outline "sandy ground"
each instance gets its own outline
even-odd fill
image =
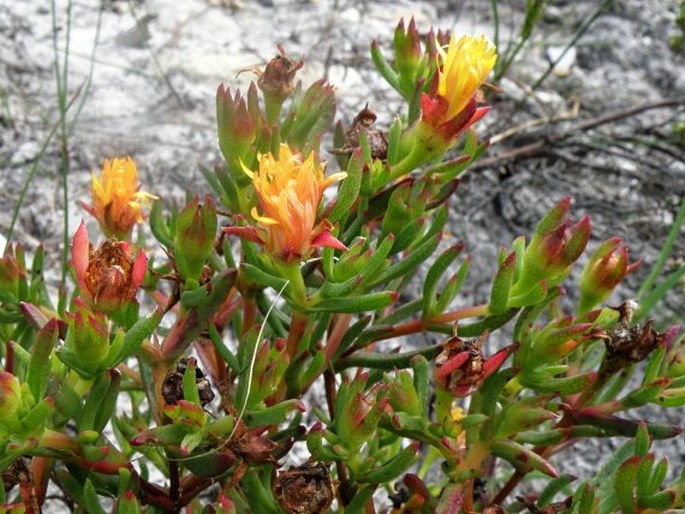
[[[634,257],[645,259],[642,268],[615,296],[615,302],[630,296],[648,272],[667,234],[685,192],[685,135],[675,128],[685,122],[685,55],[669,49],[669,41],[681,33],[674,20],[680,4],[675,0],[616,0],[572,47],[564,76],[551,75],[530,98],[525,94],[547,68],[550,57],[562,50],[600,2],[553,0],[531,44],[501,83],[502,92],[491,96],[493,109],[479,130],[494,141],[485,162],[467,176],[454,197],[451,226],[454,240],[463,238],[473,256],[474,268],[463,302],[484,301],[498,248],[529,232],[544,211],[566,194],[574,197],[574,216],[592,215],[594,244],[614,234],[625,239]],[[70,121],[84,98],[77,121],[70,126],[68,183],[71,197],[66,206],[72,230],[84,215],[76,200],[87,192],[90,172],[100,168],[103,158],[129,154],[137,160],[145,187],[167,201],[181,200],[186,192],[201,193],[209,190],[198,170],[198,163],[210,166],[221,161],[215,136],[214,97],[218,83],[243,88],[254,77],[250,69],[261,66],[274,55],[276,42],[282,44],[290,55],[306,59],[302,79],[306,84],[324,75],[338,88],[338,116],[346,122],[368,101],[386,123],[398,109],[398,99],[374,74],[367,48],[374,37],[387,48],[399,17],[415,16],[422,30],[432,26],[464,32],[493,34],[492,15],[483,1],[243,0],[168,0],[104,1],[101,13],[96,0],[73,0],[67,89],[74,104],[67,115]],[[58,117],[54,71],[53,29],[49,2],[0,0],[0,232],[5,232],[27,176]],[[32,248],[41,242],[58,258],[64,207],[60,190],[60,145],[52,139],[28,189],[15,234]],[[500,2],[501,38],[505,42],[521,19],[521,1]],[[682,284],[656,313],[663,322],[684,321]],[[582,122],[669,99],[680,103],[620,117],[583,131]],[[593,469],[607,448],[570,457],[569,471],[578,475]],[[57,57],[62,62],[66,51],[66,1],[57,2]],[[682,235],[667,265],[666,272],[684,264],[685,248]],[[663,444],[660,450],[674,457],[685,455],[683,438]],[[531,155],[517,154],[524,145],[543,142]],[[683,410],[668,412],[668,419],[679,421]]]

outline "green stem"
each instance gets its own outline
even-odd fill
[[[62,268],[61,281],[65,282],[67,272],[69,248],[69,200],[68,177],[70,164],[69,155],[68,133],[66,119],[67,107],[69,59],[72,4],[71,0],[67,3],[65,43],[64,58],[62,70],[59,69],[59,54],[57,17],[55,0],[52,4],[52,22],[54,61],[57,95],[60,116],[59,120],[60,134],[61,166],[63,206],[63,231]]]
[[[603,0],[602,2],[592,15],[589,16],[576,32],[571,40],[559,55],[555,61],[550,64],[545,72],[531,87],[531,93],[537,90],[551,73],[555,67],[565,55],[589,29],[594,22],[602,13],[606,9],[613,3],[613,0]]]
[[[443,344],[440,344],[410,352],[394,354],[388,354],[376,352],[358,352],[336,363],[335,368],[336,372],[353,367],[364,367],[388,371],[410,367],[412,358],[418,355],[421,355],[430,360],[436,357],[443,350]]]
[[[276,125],[279,120],[282,106],[283,102],[283,99],[277,98],[271,94],[264,94],[265,110],[265,114],[267,122],[272,125]]]
[[[683,196],[680,207],[668,236],[660,252],[658,260],[651,270],[649,275],[640,288],[637,294],[638,299],[643,299],[647,293],[651,290],[657,278],[661,272],[669,256],[678,237],[685,218],[685,196]]]

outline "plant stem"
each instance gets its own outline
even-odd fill
[[[71,20],[72,0],[68,1],[67,5],[64,59],[61,71],[59,65],[59,53],[56,2],[52,0],[52,29],[55,74],[59,112],[61,167],[63,206],[64,210],[63,217],[63,234],[62,267],[61,281],[65,282],[67,273],[69,246],[69,211],[68,207],[69,201],[68,177],[70,165],[69,154],[68,133],[66,120],[68,87],[69,54],[70,46]]]
[[[170,484],[169,489],[169,494],[171,498],[174,502],[178,502],[180,498],[179,479],[179,470],[178,461],[173,459],[168,461],[169,473]]]
[[[682,226],[685,220],[685,196],[683,196],[680,207],[667,238],[659,254],[659,258],[651,270],[648,276],[642,284],[637,294],[638,299],[643,299],[647,293],[651,290],[657,278],[661,272],[674,245],[677,240]]]
[[[299,349],[299,345],[306,329],[309,319],[307,315],[295,311],[293,314],[286,344],[286,351],[292,361],[296,355]]]
[[[367,367],[377,369],[390,371],[396,369],[406,368],[410,367],[412,358],[418,355],[422,355],[428,359],[434,359],[442,350],[444,345],[443,343],[411,352],[392,354],[364,352],[359,352],[349,356],[336,363],[335,370],[337,372],[350,367]]]
[[[327,339],[326,345],[324,349],[327,363],[331,363],[338,349],[340,343],[350,325],[352,318],[352,314],[340,314],[336,318],[331,332]]]
[[[464,319],[487,315],[488,304],[481,304],[460,309],[446,313],[427,319],[418,319],[396,326],[391,331],[373,339],[376,341],[395,338],[401,336],[417,333],[436,325],[442,325],[452,323]]]
[[[531,93],[537,90],[551,73],[556,65],[561,61],[570,48],[574,46],[579,39],[586,33],[594,22],[602,13],[606,9],[613,3],[613,0],[604,0],[597,8],[583,23],[578,29],[571,40],[559,55],[555,61],[550,64],[545,72],[531,87]]]
[[[340,485],[338,491],[340,496],[339,501],[344,505],[348,505],[352,499],[354,495],[344,463],[340,461],[336,461],[336,469]],[[335,407],[337,394],[336,389],[335,376],[334,372],[329,369],[324,372],[324,381],[326,398],[330,419],[335,421]]]

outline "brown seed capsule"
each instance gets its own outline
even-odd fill
[[[26,459],[24,457],[20,457],[9,465],[9,466],[1,475],[5,490],[8,492],[21,481],[23,474],[28,473],[28,468]]]
[[[338,151],[345,154],[351,154],[354,150],[360,146],[360,134],[365,132],[371,151],[371,156],[375,159],[385,160],[387,157],[388,144],[386,135],[383,131],[373,128],[376,118],[376,114],[370,109],[367,104],[355,117],[351,125],[345,131],[345,143]]]
[[[275,463],[276,461],[272,453],[278,448],[278,445],[266,437],[256,435],[251,433],[247,433],[231,443],[230,446],[231,450],[250,463],[261,463],[268,462]]]
[[[528,502],[525,498],[518,496],[517,500],[524,504],[531,514],[554,514],[567,511],[571,507],[573,500],[571,496],[562,501],[558,502],[552,503],[544,507],[538,507],[535,502]],[[505,512],[503,509],[496,512]]]
[[[643,324],[631,324],[632,315],[636,307],[636,302],[629,300],[621,304],[617,309],[619,313],[619,320],[614,327],[606,332],[599,334],[600,338],[604,340],[607,351],[601,372],[605,374],[612,374],[621,369],[632,364],[640,362],[649,356],[663,341],[663,334],[655,330],[652,326],[653,320],[649,319]]]
[[[323,514],[327,512],[334,498],[334,489],[328,468],[322,463],[307,463],[301,466],[287,470],[281,470],[273,483],[273,492],[280,506],[289,514]]]
[[[175,404],[180,400],[184,400],[183,385],[183,377],[190,359],[195,362],[194,358],[188,359],[181,359],[177,364],[176,370],[168,373],[165,378],[162,384],[162,395],[167,405]],[[212,401],[215,395],[212,389],[211,384],[202,371],[196,366],[195,368],[196,382],[201,404],[203,407]]]
[[[483,365],[483,356],[481,350],[482,341],[477,339],[469,339],[465,340],[455,336],[447,341],[442,351],[436,359],[436,365],[441,366],[445,364],[454,357],[463,352],[469,352],[464,364],[449,374],[449,379],[445,385],[447,389],[451,391],[461,386],[471,386],[476,384],[483,379],[485,371]]]
[[[303,60],[295,61],[289,58],[282,47],[278,44],[277,48],[280,54],[268,62],[263,72],[255,70],[259,76],[258,84],[262,91],[280,99],[281,101],[290,96],[294,89],[294,79],[297,71],[303,67]]]

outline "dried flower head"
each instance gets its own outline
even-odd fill
[[[255,70],[259,78],[258,84],[261,90],[266,94],[273,95],[282,101],[290,95],[294,89],[294,79],[298,70],[302,68],[304,64],[304,60],[295,61],[287,56],[282,46],[277,45],[278,55],[268,62],[263,72],[259,70]]]
[[[281,507],[289,514],[322,514],[327,512],[334,498],[334,489],[328,468],[322,463],[307,463],[298,467],[280,471],[274,481],[272,488],[276,499]]]
[[[665,344],[664,334],[657,331],[652,326],[653,320],[649,319],[643,324],[637,323],[632,323],[633,314],[638,306],[636,300],[627,300],[616,308],[619,313],[619,321],[609,330],[595,335],[604,340],[607,351],[599,373],[610,375],[623,368],[642,361],[661,345]]]
[[[183,381],[184,375],[189,364],[192,364],[195,370],[195,380],[201,405],[204,407],[212,401],[215,395],[210,382],[201,369],[197,365],[196,360],[192,357],[188,359],[183,358],[178,361],[175,371],[169,371],[165,377],[161,387],[162,395],[167,405],[175,404],[185,399],[183,389]]]
[[[95,251],[91,248],[85,223],[82,222],[73,239],[72,246],[72,261],[82,297],[86,303],[99,310],[106,313],[111,313],[130,302],[135,301],[135,295],[143,280],[147,266],[147,258],[143,252],[139,252],[134,260],[131,254],[131,248],[128,243],[111,239],[105,241]]]
[[[481,338],[465,340],[454,336],[444,343],[443,351],[435,358],[436,367],[435,374],[436,383],[442,388],[457,397],[465,397],[474,392],[482,382],[502,365],[514,347],[509,346],[501,350],[489,358],[485,358],[482,353],[482,346],[487,336],[486,332]]]

